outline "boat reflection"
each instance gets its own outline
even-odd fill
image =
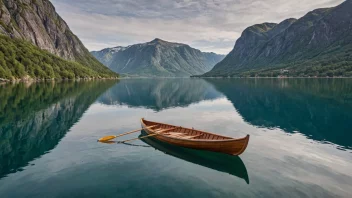
[[[241,178],[245,180],[248,185],[249,181],[248,173],[246,167],[241,158],[237,156],[233,156],[220,153],[216,153],[207,151],[203,151],[174,146],[169,144],[164,143],[154,138],[143,138],[142,141],[156,149],[164,153],[186,161],[215,170],[222,172],[228,173],[234,176]],[[139,137],[147,135],[144,130]]]
[[[245,180],[248,185],[249,183],[249,179],[247,170],[245,165],[239,156],[233,156],[225,154],[191,149],[176,146],[162,142],[154,138],[147,138],[139,139],[148,145],[143,145],[127,143],[121,143],[128,146],[145,147],[152,147],[164,153],[186,161],[215,170],[222,172],[228,173],[237,177],[241,178]],[[120,143],[117,141],[104,141],[103,143],[107,144],[111,144]],[[142,131],[138,138],[148,135],[146,132]]]

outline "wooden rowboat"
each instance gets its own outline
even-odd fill
[[[141,120],[142,129],[144,127],[144,131],[150,135],[154,135],[153,137],[163,142],[178,146],[195,149],[212,151],[214,152],[225,153],[231,155],[239,155],[243,153],[247,147],[249,140],[249,135],[243,138],[237,139],[206,132],[189,128],[179,127],[167,124],[149,121],[148,121],[143,118]]]

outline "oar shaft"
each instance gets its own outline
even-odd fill
[[[148,127],[144,128],[143,128],[136,130],[135,130],[121,134],[114,136],[107,136],[103,137],[98,140],[100,142],[104,142],[109,141],[118,137],[119,137],[133,133],[138,132],[144,129],[149,129],[157,126],[159,125],[155,125],[151,126]]]
[[[145,138],[154,136],[159,135],[162,133],[173,130],[181,127],[173,127],[175,128],[166,129],[159,132],[148,135],[141,137],[127,140],[118,142],[119,143],[123,143],[132,141],[140,139],[144,139]]]
[[[138,132],[144,129],[147,129],[152,128],[158,125],[154,125],[152,126],[148,126],[150,127],[143,128],[128,132],[121,134],[116,136],[115,138],[119,137],[133,133]]]
[[[153,136],[160,135],[158,134],[153,134],[149,135],[138,138],[131,139],[123,141],[117,142],[119,143],[123,143],[132,141],[140,139],[142,139]]]

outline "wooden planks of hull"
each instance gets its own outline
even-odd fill
[[[207,132],[189,128],[179,127],[172,125],[161,123],[156,122],[148,121],[142,118],[141,120],[141,124],[143,128],[147,128],[145,131],[149,134],[159,133],[157,131],[168,131],[159,134],[153,137],[163,142],[178,146],[195,149],[206,150],[216,152],[225,153],[231,155],[239,155],[244,152],[248,145],[249,139],[249,135],[243,138],[237,139],[229,137],[219,135]],[[148,129],[147,126],[157,125],[158,126],[152,129]]]

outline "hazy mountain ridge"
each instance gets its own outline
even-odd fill
[[[284,69],[289,70],[291,76],[339,76],[343,75],[348,76],[352,75],[352,18],[352,1],[348,0],[336,7],[317,9],[310,12],[298,20],[292,19],[285,20],[278,24],[267,23],[255,25],[247,28],[236,42],[234,49],[220,62],[209,72],[202,76],[253,76],[257,75],[268,76],[277,76],[281,74],[280,69]]]
[[[117,76],[113,73],[93,57],[78,38],[77,36],[73,34],[64,20],[56,13],[55,8],[49,0],[0,0],[0,34],[15,39],[22,39],[28,41],[27,45],[33,44],[43,50],[67,60],[76,62],[90,70],[90,77],[98,77],[100,73],[103,76]],[[22,62],[22,58],[28,58],[28,56],[16,57],[11,61],[5,59],[6,63],[11,63],[11,65],[7,64],[7,67],[1,64],[3,70],[7,70],[7,73],[11,73],[11,77],[20,78],[18,70],[20,70],[16,64],[11,62],[18,62],[22,64],[24,68],[32,67],[33,66]],[[37,70],[42,70],[35,73],[26,72],[32,77],[38,77],[40,73],[46,72],[47,68],[42,67]],[[47,73],[44,77],[49,78],[54,77]],[[62,64],[70,65],[71,63],[67,62]],[[17,45],[15,41],[12,45]],[[48,56],[43,51],[44,56]],[[4,49],[0,51],[4,53]],[[60,70],[64,70],[61,66]],[[45,63],[45,60],[40,61]],[[0,71],[0,74],[5,73]],[[68,72],[73,73],[73,71],[69,71]],[[16,48],[14,52],[16,54]]]
[[[107,48],[100,51],[93,51],[92,54],[102,63],[115,72],[129,74],[127,75],[166,77],[184,77],[203,73],[208,71],[225,56],[212,53],[208,53],[202,52],[187,45],[179,43],[173,43],[158,39],[154,39],[153,41],[145,43],[132,45],[125,47],[121,47]]]

